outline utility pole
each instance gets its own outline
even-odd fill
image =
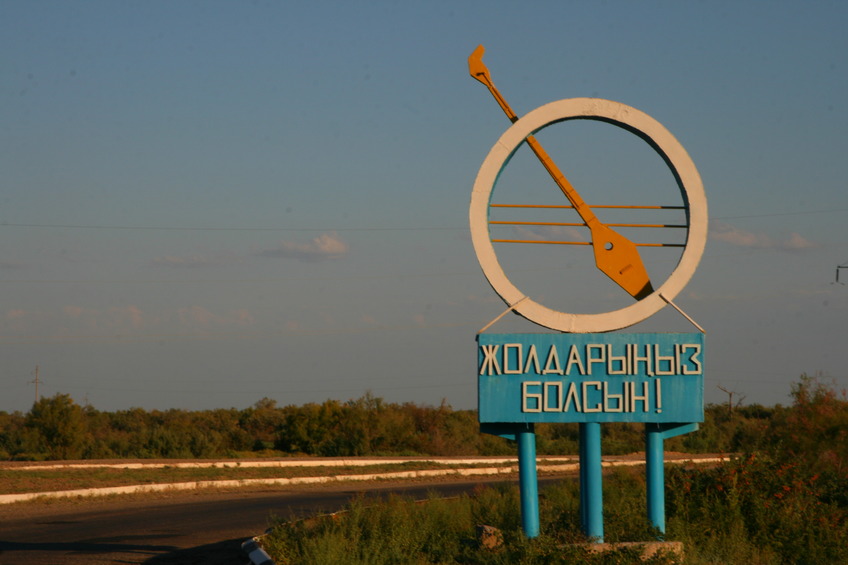
[[[35,384],[35,402],[38,402],[40,398],[39,395],[39,385],[42,381],[39,380],[39,365],[36,365],[35,372],[35,379],[30,382]]]
[[[733,396],[735,393],[735,391],[731,391],[727,389],[722,386],[717,386],[718,389],[728,394],[729,398],[728,399],[728,415],[732,418],[734,405],[733,402]],[[744,395],[737,403],[737,407],[745,399]]]
[[[840,282],[840,270],[844,269],[848,270],[848,262],[844,262],[846,263],[841,264],[836,267],[836,273],[835,282],[841,284],[845,284],[844,282]]]

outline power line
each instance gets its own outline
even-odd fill
[[[378,227],[344,228],[268,227],[200,227],[178,226],[136,226],[102,225],[52,224],[16,223],[1,222],[0,227],[30,228],[67,229],[107,230],[170,231],[230,231],[253,232],[351,232],[374,231],[435,231],[466,230],[466,227]]]
[[[352,274],[341,276],[303,276],[295,275],[283,277],[277,277],[234,279],[211,279],[207,278],[199,279],[4,279],[0,280],[0,284],[135,284],[205,284],[209,283],[224,284],[259,284],[293,282],[365,280],[424,278],[467,276],[479,276],[479,270],[471,270],[467,271],[455,271],[408,273],[360,274]],[[550,271],[553,269],[537,269],[541,271]]]
[[[735,216],[726,216],[714,218],[713,219],[721,220],[740,219],[767,217],[773,217],[788,216],[803,215],[816,214],[829,213],[848,212],[848,208],[837,208],[833,209],[788,212],[764,214],[745,215]]]
[[[220,332],[171,333],[141,334],[124,334],[54,335],[26,335],[20,336],[0,335],[0,343],[21,345],[40,344],[88,344],[119,343],[123,344],[174,341],[238,340],[262,339],[289,335],[315,336],[385,333],[392,333],[402,331],[427,331],[469,327],[476,327],[477,322],[447,323],[422,325],[418,324],[406,324],[377,326],[347,327],[316,329],[291,329],[266,331]]]
[[[230,231],[253,232],[326,232],[330,231],[343,232],[392,231],[448,231],[467,230],[467,226],[455,227],[446,226],[436,227],[431,226],[403,227],[378,226],[370,227],[240,227],[216,227],[168,226],[135,226],[99,224],[45,224],[0,222],[0,227],[27,228],[105,230],[171,231]],[[719,220],[745,219],[752,218],[790,216],[830,213],[848,212],[848,208],[834,208],[829,209],[732,216],[724,216],[713,218]]]

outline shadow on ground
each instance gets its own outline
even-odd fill
[[[49,555],[58,556],[77,556],[84,560],[84,556],[123,555],[137,555],[141,556],[153,554],[169,553],[177,550],[176,546],[169,545],[144,543],[150,536],[130,536],[119,538],[104,538],[74,541],[51,542],[47,541],[32,542],[0,541],[0,561],[7,563],[9,558],[16,559],[20,558],[21,562],[43,563],[45,559],[54,559]]]
[[[200,546],[192,548],[182,549],[160,554],[143,562],[143,565],[230,565],[246,563],[248,559],[247,555],[241,550],[241,544],[245,541],[244,537]]]

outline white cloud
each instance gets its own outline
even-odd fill
[[[159,266],[177,268],[197,268],[218,265],[226,261],[227,257],[213,257],[201,255],[178,256],[168,255],[167,256],[157,257],[151,261],[155,266]]]
[[[28,331],[34,318],[39,317],[26,310],[18,308],[7,310],[2,322],[4,331]]]
[[[260,251],[255,254],[261,257],[288,259],[295,259],[306,262],[315,262],[333,259],[338,259],[346,255],[349,250],[348,244],[335,232],[329,232],[320,235],[308,241],[282,241],[275,246]],[[238,261],[238,256],[230,254],[218,254],[216,255],[166,255],[154,258],[151,262],[154,266],[158,266],[179,269],[192,269],[219,265],[227,262]]]
[[[427,320],[425,316],[421,314],[417,314],[413,316],[412,320],[415,325],[421,327],[426,327],[427,323]]]
[[[503,300],[493,291],[491,293],[481,296],[476,294],[467,296],[465,300],[471,304],[502,304]]]
[[[716,240],[736,246],[763,249],[771,249],[793,251],[817,247],[815,243],[794,232],[790,233],[786,238],[778,239],[764,233],[756,233],[743,230],[725,222],[713,221],[710,225],[710,238]]]
[[[69,305],[62,308],[65,319],[70,326],[65,328],[69,333],[76,330],[114,332],[130,332],[134,330],[144,330],[151,331],[160,330],[170,322],[175,322],[181,326],[198,329],[252,326],[256,321],[254,315],[247,309],[237,309],[221,314],[200,306],[181,307],[175,310],[155,313],[146,312],[134,305],[116,306],[101,310]]]
[[[799,234],[792,232],[789,237],[784,243],[784,249],[804,249],[809,248],[816,247],[816,244],[808,240]]]
[[[199,328],[241,326],[247,326],[255,323],[255,318],[247,309],[238,309],[224,315],[216,314],[206,308],[199,306],[191,306],[178,309],[176,313],[179,321],[181,325],[190,327]]]
[[[283,241],[275,247],[261,251],[259,255],[263,257],[296,259],[307,262],[314,262],[331,259],[338,259],[346,255],[349,250],[349,245],[334,232],[330,232],[321,235],[308,242],[299,242]]]
[[[75,318],[79,318],[83,314],[84,310],[82,307],[70,305],[63,307],[62,311],[69,317]]]
[[[61,308],[66,317],[82,323],[85,328],[115,331],[125,331],[131,329],[139,329],[147,325],[152,321],[139,307],[132,305],[111,307],[104,311],[86,308],[74,305],[68,305]]]
[[[145,317],[141,309],[132,305],[122,307],[116,307],[110,308],[109,313],[112,324],[117,327],[124,327],[128,326],[134,329],[139,329],[145,325]]]

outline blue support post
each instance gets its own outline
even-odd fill
[[[665,504],[664,481],[664,440],[662,428],[658,425],[646,424],[646,472],[647,494],[647,511],[649,522],[660,532],[661,540],[665,533]]]
[[[665,533],[665,502],[664,479],[664,440],[673,437],[698,430],[698,423],[663,423],[659,424],[646,424],[645,429],[646,453],[647,512],[649,521],[660,533],[659,539],[663,540]]]
[[[516,438],[518,445],[520,498],[521,502],[522,525],[526,536],[530,538],[538,537],[540,530],[538,487],[536,459],[536,440],[534,430],[531,426],[529,430],[525,429],[516,432]]]
[[[586,444],[584,430],[584,424],[580,423],[578,427],[579,434],[578,439],[579,467],[579,495],[580,499],[579,504],[580,518],[580,522],[585,534],[586,526],[588,519],[588,498],[586,485],[587,481],[586,474],[587,470],[586,459]]]
[[[599,423],[581,423],[579,427],[580,439],[580,474],[581,518],[585,535],[596,542],[602,543],[604,535],[603,526],[603,504],[601,450],[601,431]]]

